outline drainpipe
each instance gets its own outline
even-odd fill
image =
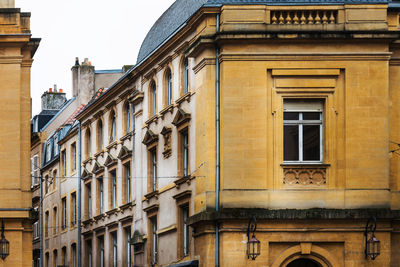
[[[219,210],[220,202],[220,66],[219,61],[220,49],[217,43],[216,45],[216,212],[220,211]],[[219,228],[219,224],[217,220],[216,225],[216,233],[215,266],[218,267],[220,266],[220,259]],[[220,15],[218,12],[216,19],[216,33],[218,34],[220,30]]]
[[[41,173],[39,177],[40,179],[40,212],[39,216],[40,236],[40,255],[39,266],[42,267],[43,267],[43,192],[42,187],[43,189],[43,183],[42,176]]]
[[[78,122],[78,180],[78,215],[78,232],[77,237],[78,235],[77,242],[77,253],[78,267],[82,267],[81,258],[81,208],[81,124],[79,120]]]

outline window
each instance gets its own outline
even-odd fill
[[[189,67],[188,58],[185,58],[184,61],[184,94],[188,93],[189,83]]]
[[[67,266],[67,249],[64,245],[64,247],[62,247],[62,264],[63,266]]]
[[[52,263],[53,267],[57,267],[58,258],[58,254],[57,250],[53,250],[53,265]]]
[[[189,218],[189,207],[190,206],[186,205],[182,207],[181,208],[181,214],[182,236],[182,248],[183,256],[187,256],[189,253],[189,227],[187,223],[187,219]]]
[[[45,237],[48,237],[49,235],[49,211],[46,211],[45,214]]]
[[[304,100],[286,99],[284,103],[284,162],[293,163],[321,163],[323,160],[323,102],[319,100]]]
[[[116,231],[111,233],[112,241],[112,249],[113,247],[112,256],[112,265],[113,267],[117,267],[117,263],[118,261],[117,257],[118,251],[118,246],[117,233]]]
[[[97,137],[96,135],[97,141],[97,151],[102,151],[103,147],[103,124],[101,119],[99,119],[97,126]]]
[[[40,178],[40,172],[38,158],[39,158],[38,155],[34,155],[31,159],[31,186],[37,185]]]
[[[86,158],[89,158],[91,155],[91,133],[90,129],[87,129],[85,137],[85,154]]]
[[[157,89],[156,84],[153,79],[153,81],[150,83],[149,90],[149,113],[150,117],[155,116],[157,112]]]
[[[50,180],[49,182],[49,177],[47,174],[45,177],[45,193],[47,194],[49,191],[49,186]]]
[[[37,220],[33,225],[33,238],[34,240],[40,237],[39,234],[39,223]]]
[[[116,175],[116,171],[114,170],[113,169],[110,173],[110,209],[113,209],[117,207],[117,186]]]
[[[164,84],[164,105],[167,106],[171,105],[172,103],[172,74],[170,68],[167,68],[165,72],[164,81],[165,81]]]
[[[71,267],[77,267],[77,252],[76,245],[75,243],[71,245]]]
[[[72,143],[74,144],[71,144],[71,171],[75,171],[76,169],[77,164],[76,149],[76,143]]]
[[[85,185],[86,191],[86,203],[85,207],[86,211],[86,219],[88,219],[92,217],[91,211],[92,207],[92,200],[91,187],[91,183],[89,183]]]
[[[51,159],[51,153],[52,149],[51,145],[51,141],[50,139],[47,143],[46,148],[46,162],[49,162]]]
[[[57,177],[57,171],[56,169],[53,173],[52,183],[52,187],[54,191],[56,189],[56,185],[57,181],[56,183],[57,179],[56,181]]]
[[[58,154],[59,149],[58,142],[58,134],[55,135],[53,141],[54,139],[53,150],[54,156],[57,156]]]
[[[150,162],[149,166],[150,168],[151,186],[152,191],[156,191],[157,189],[157,155],[156,148],[158,147],[153,147],[149,152],[149,156],[150,156],[149,160]]]
[[[132,265],[131,261],[132,262],[131,243],[131,228],[129,227],[127,227],[123,230],[125,230],[125,247],[126,253],[125,251],[126,256],[125,260],[126,264],[126,266],[130,267]]]
[[[46,267],[50,267],[50,264],[49,266],[50,263],[49,257],[50,258],[49,252],[46,252],[45,257],[45,265]]]
[[[126,134],[130,132],[131,130],[131,115],[130,104],[128,101],[124,106],[124,129]]]
[[[53,210],[53,235],[56,235],[57,233],[58,224],[57,221],[57,207],[54,207]]]
[[[185,177],[189,175],[189,141],[188,130],[186,127],[186,129],[180,132],[180,138],[179,142],[180,150],[178,154],[179,160],[179,167],[178,165],[179,170],[179,174]]]
[[[104,241],[104,236],[100,236],[99,238],[98,236],[98,240],[100,251],[99,257],[100,267],[105,267],[105,258]]]
[[[122,190],[123,188],[124,198],[124,204],[131,202],[131,175],[130,162],[126,163],[128,164],[123,165],[124,169],[124,184]]]
[[[151,231],[151,257],[152,263],[154,266],[157,262],[157,220],[156,216],[150,219]]]
[[[66,177],[67,175],[66,158],[66,152],[64,149],[61,153],[61,159],[62,169],[62,173],[63,177]]]
[[[70,206],[71,212],[71,225],[74,226],[76,225],[77,219],[77,205],[76,192],[72,192],[74,193],[71,193],[71,208]]]
[[[110,115],[110,142],[113,142],[115,140],[116,136],[116,116],[114,111],[112,111]]]
[[[63,197],[62,200],[62,230],[65,230],[67,227],[67,201],[66,197]]]
[[[87,258],[87,265],[85,266],[90,267],[94,266],[92,264],[92,242],[91,240],[87,240],[86,242],[86,246],[87,254],[86,252]]]
[[[97,185],[98,183],[97,190],[97,199],[98,197],[96,204],[97,204],[97,208],[98,214],[102,214],[104,211],[104,187],[103,178],[102,176],[98,178],[97,179]]]

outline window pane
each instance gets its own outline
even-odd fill
[[[299,126],[295,125],[294,126],[290,125],[285,125],[284,128],[284,160],[287,161],[298,161],[299,159]]]
[[[297,112],[284,112],[284,120],[299,120],[299,113]]]
[[[303,160],[314,160],[319,161],[320,159],[320,126],[318,125],[304,125],[303,128]]]
[[[322,113],[318,112],[304,112],[303,115],[303,120],[320,120],[320,114]]]

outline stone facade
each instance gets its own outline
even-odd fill
[[[4,260],[0,258],[0,267],[12,266],[19,267],[32,265],[32,228],[31,221],[33,213],[31,213],[31,202],[29,161],[30,123],[30,72],[34,54],[39,45],[40,39],[31,38],[30,25],[30,13],[24,13],[14,6],[14,1],[0,1],[0,41],[1,45],[0,66],[0,166],[0,220],[4,220],[5,228],[5,237],[10,243],[10,255]]]

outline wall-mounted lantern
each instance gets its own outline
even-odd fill
[[[375,260],[378,255],[379,257],[380,253],[380,241],[375,237],[376,223],[376,219],[375,217],[371,217],[367,222],[367,223],[364,234],[365,236],[365,255],[366,259],[370,258],[371,260]]]
[[[9,254],[9,241],[5,238],[4,233],[4,220],[2,220],[1,234],[0,245],[0,257],[3,261]]]
[[[255,260],[260,254],[260,241],[255,237],[255,233],[257,225],[256,218],[254,217],[249,220],[249,222],[247,232],[248,241],[247,242],[247,255],[248,259],[250,259]],[[250,234],[252,235],[250,238]]]

